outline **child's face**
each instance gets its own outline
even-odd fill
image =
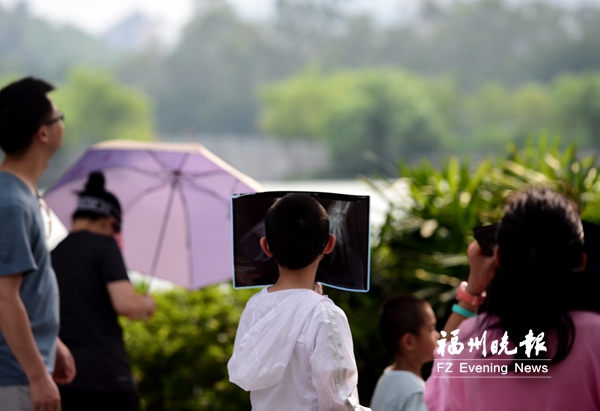
[[[434,351],[437,346],[437,342],[440,338],[440,334],[436,329],[436,318],[430,305],[427,302],[424,307],[424,323],[421,327],[417,345],[418,349],[418,354],[423,363],[431,361],[434,359]]]

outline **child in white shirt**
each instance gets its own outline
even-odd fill
[[[329,221],[325,209],[309,194],[287,194],[270,208],[265,221],[266,237],[261,238],[260,244],[265,254],[276,259],[279,269],[279,277],[276,283],[253,296],[246,305],[237,331],[233,354],[228,364],[230,381],[251,392],[252,411],[284,410],[289,411],[371,411],[358,403],[357,382],[358,378],[350,330],[345,313],[328,298],[315,291],[316,270],[323,256],[331,252],[335,245],[335,236],[329,233]]]

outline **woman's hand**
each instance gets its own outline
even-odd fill
[[[467,253],[470,269],[466,290],[469,293],[473,295],[482,295],[495,274],[498,267],[498,253],[496,245],[493,256],[487,256],[483,254],[478,242],[474,242],[468,245]],[[447,321],[444,327],[447,341],[451,338],[451,332],[459,328],[461,323],[467,318],[463,315],[456,312],[452,312]],[[462,300],[457,302],[457,305],[476,314],[479,307],[472,305],[468,302]]]
[[[478,242],[474,242],[468,245],[467,253],[470,269],[466,291],[474,295],[481,295],[489,284],[496,273],[498,267],[497,254],[498,256],[497,245],[494,251],[494,256],[487,256],[483,254]]]
[[[72,382],[76,374],[76,368],[74,359],[68,347],[57,337],[57,349],[55,365],[53,376],[54,382],[62,384],[68,384]]]

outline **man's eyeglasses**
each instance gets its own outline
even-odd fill
[[[64,114],[62,112],[58,111],[58,116],[41,124],[46,125],[51,125],[59,121],[63,121],[64,123],[65,118]]]

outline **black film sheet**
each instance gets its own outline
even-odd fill
[[[336,244],[332,253],[325,255],[319,266],[315,280],[329,286],[347,291],[364,292],[369,291],[370,279],[370,247],[369,196],[361,196],[314,192],[301,192],[312,196],[323,205],[329,216],[330,224],[330,233],[336,235]],[[271,285],[278,280],[278,268],[275,260],[264,253],[259,244],[260,238],[265,236],[264,219],[270,207],[280,198],[288,194],[297,192],[283,192],[279,191],[234,195],[231,200],[233,238],[234,288],[257,287]]]

